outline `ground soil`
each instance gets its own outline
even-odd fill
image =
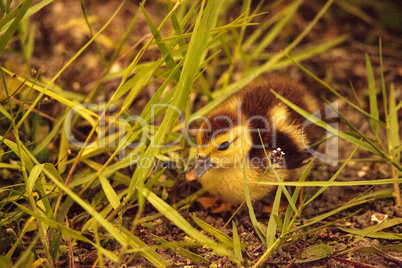
[[[347,41],[333,50],[303,62],[307,68],[345,95],[351,98],[350,82],[360,95],[367,87],[367,81],[365,65],[365,52],[371,57],[376,78],[379,77],[378,36],[382,36],[384,59],[385,81],[388,86],[393,81],[400,101],[402,92],[402,58],[400,52],[402,48],[400,27],[396,29],[386,24],[381,11],[368,7],[365,11],[374,19],[369,23],[365,22],[335,5],[306,38],[304,44],[323,38],[348,34]],[[324,228],[312,234],[303,235],[294,243],[286,244],[274,253],[266,262],[266,267],[402,267],[402,251],[380,251],[381,246],[400,245],[398,241],[381,239],[363,238],[351,246],[349,251],[340,255],[303,263],[294,262],[310,245],[323,243],[335,250],[352,244],[356,238],[337,228],[343,226],[359,229],[374,225],[371,216],[376,213],[387,214],[390,218],[402,217],[400,209],[395,207],[393,198],[386,198],[366,203],[349,209],[326,219],[315,227],[329,223],[358,211],[355,215],[335,225]],[[86,25],[77,25],[68,28],[67,22],[75,18],[83,18],[79,2],[57,1],[32,18],[37,27],[37,32],[32,64],[43,76],[52,77],[75,52],[89,39]],[[61,86],[73,92],[88,92],[101,77],[103,68],[95,48],[93,45],[69,67],[56,82]],[[372,192],[378,191],[391,186],[378,186],[370,188],[365,185],[339,188],[330,187],[315,201],[304,210],[301,220],[305,220],[342,204],[367,191]],[[146,224],[141,224],[136,228],[135,235],[149,245],[160,245],[157,236],[171,242],[187,240],[186,234],[165,218],[158,218]],[[234,218],[242,242],[248,244],[243,253],[245,260],[244,266],[250,266],[265,252],[266,248],[255,233],[246,208],[242,208]],[[204,263],[196,264],[168,249],[159,249],[156,251],[176,267],[188,267],[207,266],[213,263],[212,267],[236,267],[229,259],[223,258],[200,246],[186,247],[206,259]],[[339,180],[353,180],[390,178],[387,166],[374,162],[363,162],[353,161],[340,175]],[[188,209],[180,212],[188,221],[192,223],[191,214],[199,218],[218,229],[222,228],[233,213],[235,209],[214,213],[204,208],[200,202],[194,201]],[[297,35],[319,10],[325,1],[306,0],[295,19],[295,27],[286,30],[291,38]],[[93,28],[98,29],[109,17],[117,7],[120,1],[88,1],[87,11],[89,15],[96,15]],[[137,9],[139,5],[131,3],[112,23],[104,34],[111,38],[122,35]],[[174,188],[167,188],[168,197],[167,201],[171,204],[200,188],[198,182],[187,182],[181,175],[175,174],[177,183]],[[289,76],[310,86],[317,96],[322,95],[332,100],[336,99],[296,67],[292,66],[276,72]],[[97,257],[95,249],[83,243],[79,243],[74,247],[75,267],[91,267]],[[127,49],[135,49],[135,44],[141,42],[141,38],[149,34],[149,30],[143,17],[140,15],[137,26],[127,40]],[[362,117],[340,101],[338,106],[341,113],[359,127],[362,132],[368,132],[369,127],[365,124],[361,125]],[[157,4],[147,3],[146,7],[157,26],[166,10],[159,9]],[[105,100],[120,81],[110,81],[103,86],[97,101]],[[137,256],[128,256],[126,260],[127,267],[150,266],[146,260]],[[152,88],[146,92],[141,93],[136,103],[137,111],[141,111],[143,106],[154,92]],[[325,166],[317,180],[327,180],[334,174],[338,167]],[[2,61],[6,61],[10,69],[20,61],[19,54],[2,55]],[[340,158],[345,159],[353,149],[348,143],[340,140]],[[262,222],[267,222],[270,213],[263,212],[262,204],[255,204],[257,217]],[[62,108],[57,105],[48,104],[41,109],[50,115],[55,117]],[[148,203],[143,213],[144,217],[153,215],[158,212]],[[123,219],[129,223],[136,212],[135,208],[126,211]],[[56,263],[56,267],[67,267],[69,262],[67,255]],[[283,48],[285,40],[278,40],[270,49],[276,51]],[[358,151],[355,158],[367,158],[372,156],[362,151]],[[150,50],[146,53],[146,57],[159,57],[159,52]],[[401,225],[386,231],[400,234],[402,230]],[[112,52],[105,44],[101,44],[106,56],[110,56]],[[231,237],[232,234],[231,224],[222,230]],[[128,57],[119,62],[121,66],[126,66],[132,58]],[[119,250],[119,245],[111,240],[109,248]],[[375,253],[358,249],[365,248],[379,248]],[[273,15],[269,13],[256,20],[264,20]],[[317,173],[318,165],[312,175],[312,179]],[[13,68],[18,74],[24,71]],[[193,109],[203,105],[199,103]],[[18,44],[14,49],[18,52]]]

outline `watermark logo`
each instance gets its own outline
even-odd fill
[[[286,113],[278,113],[276,117],[269,118],[257,114],[246,119],[240,108],[242,103],[237,104],[238,111],[235,117],[222,114],[211,117],[203,116],[197,116],[186,122],[184,114],[178,107],[168,104],[155,104],[150,106],[148,112],[143,116],[117,113],[114,105],[107,106],[105,103],[87,104],[77,105],[70,110],[64,122],[64,131],[70,143],[77,149],[92,149],[107,148],[111,151],[118,151],[116,156],[120,160],[128,158],[131,164],[156,167],[157,163],[150,160],[144,160],[140,158],[140,153],[148,146],[161,150],[176,146],[182,146],[184,143],[201,151],[209,146],[222,149],[228,148],[228,153],[240,155],[228,157],[223,154],[214,161],[222,163],[222,167],[235,163],[244,163],[244,147],[249,151],[253,149],[270,149],[267,159],[254,159],[250,157],[248,162],[259,162],[254,165],[262,165],[261,161],[266,165],[268,159],[279,167],[287,157],[291,157],[291,152],[281,151],[278,138],[284,125],[291,122]],[[294,139],[301,139],[306,152],[320,160],[332,165],[337,165],[339,152],[337,131],[338,127],[337,116],[338,103],[334,102],[327,105],[324,110],[315,112],[307,119],[292,130],[286,129],[285,134]],[[167,109],[173,110],[178,115],[178,123],[173,122],[178,130],[169,132],[163,143],[158,144],[154,139],[156,133]],[[314,122],[327,122],[323,125],[325,132],[323,137],[327,140],[317,149],[311,147],[304,137],[304,130],[311,128]],[[77,137],[76,132],[72,127],[78,125],[77,120],[86,120],[93,126],[97,122],[90,113],[98,114],[99,121],[89,142]],[[204,135],[208,135],[208,142],[197,144],[196,135]],[[188,159],[172,159],[176,162],[181,162],[187,167]],[[266,137],[262,142],[256,142],[255,135]],[[222,143],[221,135],[226,135],[227,139]],[[204,126],[199,128],[200,123]]]

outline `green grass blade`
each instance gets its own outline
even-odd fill
[[[27,66],[31,66],[31,62],[32,56],[34,50],[34,46],[36,29],[35,25],[29,25],[28,24],[27,29],[28,27],[27,40],[21,40],[23,53]]]
[[[287,11],[284,17],[275,24],[272,29],[267,33],[263,39],[255,49],[253,49],[253,54],[252,52],[251,58],[253,59],[259,56],[264,49],[278,36],[285,26],[286,25],[294,18],[294,15],[298,9],[303,0],[299,0],[294,2],[287,7]]]
[[[120,204],[120,199],[117,194],[114,190],[107,178],[103,176],[99,176],[100,181],[102,186],[102,188],[107,198],[114,209],[116,209]]]
[[[233,242],[231,238],[227,235],[221,231],[208,224],[195,216],[193,216],[191,217],[198,226],[205,231],[213,236],[221,242],[227,247],[231,247],[233,244]]]
[[[205,11],[200,13],[197,19],[196,23],[183,66],[183,70],[181,74],[180,79],[176,87],[171,105],[167,111],[165,117],[156,134],[154,139],[142,157],[148,159],[152,162],[153,156],[156,155],[158,146],[162,145],[167,134],[178,119],[179,115],[177,109],[182,110],[184,108],[194,81],[194,79],[199,70],[198,69],[202,60],[205,56],[206,45],[210,37],[210,33],[216,22],[220,1],[208,1]],[[133,176],[133,180],[129,187],[129,192],[133,191],[135,185],[139,182],[140,189],[144,179],[149,175],[149,174],[153,167],[153,164],[146,168],[137,167]]]
[[[143,256],[147,259],[152,263],[158,267],[166,265],[166,261],[154,251],[149,248],[144,242],[140,244],[132,239],[128,239],[128,237],[120,232],[114,225],[105,220],[105,218],[101,215],[89,204],[88,204],[69,188],[59,181],[60,176],[54,166],[48,163],[44,164],[44,171],[48,177],[57,187],[65,192],[69,196],[79,205],[89,213],[100,225],[104,227],[107,232],[117,241],[124,246],[128,242],[135,248],[147,248],[147,250],[141,251]]]
[[[17,7],[18,11],[14,19],[14,20],[1,37],[0,40],[0,55],[1,55],[6,46],[15,32],[19,26],[19,24],[28,10],[33,0],[25,0],[22,4]]]
[[[225,93],[211,101],[201,109],[193,114],[188,120],[193,120],[199,116],[207,114],[230,96],[238,91],[243,88],[256,78],[262,74],[269,71],[287,54],[294,49],[311,30],[318,21],[325,13],[332,4],[334,0],[329,0],[320,11],[316,16],[308,25],[305,29],[291,44],[286,47],[282,53],[275,54],[272,58],[263,65],[257,68],[252,72],[248,74],[238,81],[230,85],[226,88]]]
[[[10,12],[8,12],[6,11],[3,17],[0,22],[0,34],[3,34],[8,28],[12,22],[15,18],[18,13],[19,9],[18,7],[16,8],[15,8]],[[3,28],[8,22],[8,26],[3,29]],[[21,6],[21,4],[18,5]]]
[[[4,256],[0,256],[0,267],[13,267],[13,263],[11,259],[11,257],[6,256],[2,255]],[[36,240],[33,240],[37,242],[38,237]],[[32,244],[32,248],[34,245],[35,244]]]
[[[34,248],[40,237],[40,236],[38,233],[33,239],[31,244],[29,246],[23,253],[14,266],[10,265],[11,266],[3,266],[6,267],[12,267],[17,268],[22,267],[26,267],[33,264],[32,263],[33,261],[31,255],[35,254],[33,252]],[[0,265],[0,267],[4,267],[2,266]]]
[[[368,80],[368,92],[369,96],[370,112],[371,116],[376,120],[372,120],[370,125],[375,136],[378,137],[379,129],[379,116],[377,100],[377,91],[375,86],[375,82],[374,75],[370,59],[369,58],[368,54],[365,55]]]
[[[162,62],[160,59],[146,68],[142,70],[132,78],[128,81],[116,91],[114,98],[115,99],[119,98],[125,94],[130,90],[128,95],[125,99],[121,111],[125,111],[132,103],[138,94],[143,88],[155,72]]]
[[[147,124],[153,123],[150,120],[154,120],[167,109],[167,105],[165,106],[161,104],[167,99],[171,99],[173,91],[168,92],[165,97],[160,102],[159,109],[151,110],[151,108],[156,102],[163,93],[167,86],[171,81],[174,75],[179,69],[182,65],[183,61],[180,61],[172,71],[156,92],[152,97],[143,110],[140,117],[144,119]],[[137,126],[131,130],[135,133],[133,134],[128,133],[124,139],[120,141],[118,146],[113,154],[109,158],[103,166],[99,169],[98,174],[102,174],[106,168],[111,162],[120,150],[124,150],[141,132],[141,124],[137,124]],[[140,76],[137,74],[138,78],[139,77],[133,85],[134,87],[130,93],[130,97],[136,95],[145,83],[150,77],[148,74],[151,75],[156,69],[151,66],[150,72],[147,72]],[[129,97],[125,99],[122,110],[123,111],[128,108],[131,103],[134,99]],[[146,77],[144,80],[144,75]],[[123,87],[127,85],[126,83]],[[128,106],[125,108],[123,107]],[[127,100],[130,99],[130,101]],[[138,131],[135,130],[138,129]]]
[[[28,180],[26,183],[26,191],[28,195],[32,197],[32,194],[35,183],[41,173],[43,169],[43,164],[39,165],[35,165],[31,171],[29,175]]]
[[[0,113],[2,113],[5,117],[11,121],[13,120],[13,117],[2,107],[4,106],[0,106]]]
[[[44,188],[48,185],[43,186],[43,180],[37,180],[35,184],[35,188],[39,195],[41,199],[41,203],[43,203],[43,206],[46,214],[48,218],[53,219],[54,219],[54,214],[52,206],[50,200],[51,202],[51,199],[48,194],[49,192]],[[42,210],[42,205],[40,207]]]
[[[288,231],[291,226],[290,222],[293,211],[292,207],[288,206],[286,210],[285,215],[283,222],[283,227],[282,232],[284,233],[288,232]],[[301,176],[298,181],[299,182],[304,182],[311,170],[312,169],[315,158],[313,158],[309,163],[303,172]],[[296,186],[296,187],[292,196],[292,199],[294,203],[296,203],[299,197],[300,192],[302,188],[301,186]],[[292,221],[296,220],[294,218]],[[296,217],[296,216],[297,215],[293,216]]]
[[[161,246],[169,249],[173,251],[177,254],[182,256],[189,260],[190,260],[195,264],[200,265],[200,266],[208,264],[209,262],[208,260],[193,252],[177,245],[162,238],[153,235],[154,238],[158,240],[161,244]]]
[[[171,19],[172,24],[175,31],[175,35],[181,35],[183,32],[177,17],[175,8],[172,5],[172,4],[171,0],[167,0],[167,4],[168,6],[169,12],[172,12]],[[185,40],[184,39],[180,39],[178,43],[180,47],[184,47],[186,44]],[[183,56],[185,55],[183,52]],[[179,4],[179,3],[180,2],[176,3]]]
[[[248,186],[246,171],[246,166],[244,161],[243,164],[243,173],[244,185],[245,199],[247,207],[248,207],[250,219],[256,232],[260,239],[263,243],[266,243],[266,238],[264,233],[261,229],[258,223],[254,210],[251,200],[250,196],[250,192]]]
[[[15,16],[19,10],[16,8],[0,21],[0,35],[4,34],[4,33],[10,26],[15,18]],[[53,0],[44,0],[29,8],[27,12],[25,14],[21,21],[23,21],[39,11],[39,10],[53,2]]]
[[[162,95],[168,85],[172,80],[175,74],[173,73],[178,72],[180,67],[181,69],[183,62],[184,64],[184,60],[181,60],[171,72],[169,75],[155,93],[142,111],[141,116],[142,117],[148,122],[150,122],[152,116],[150,112],[152,107]],[[174,90],[172,90],[166,94],[165,98],[161,99],[158,103],[159,104],[167,104],[173,96]]]
[[[212,240],[197,230],[189,223],[175,210],[156,195],[147,189],[142,187],[142,193],[149,202],[159,211],[167,218],[171,221],[182,230],[202,245],[204,245],[218,253],[224,256],[228,256],[231,260],[236,260],[235,256],[230,252],[228,251],[226,246],[217,244]]]
[[[270,68],[270,70],[275,70],[283,68],[290,66],[295,62],[299,62],[304,60],[313,58],[328,51],[347,40],[347,36],[344,35],[325,42],[317,44],[313,47],[307,46],[301,47],[297,50],[292,53],[292,57],[293,61],[289,58],[289,56],[281,60]]]
[[[391,218],[393,219],[386,220],[378,225],[370,226],[360,230],[356,230],[347,228],[340,228],[341,230],[354,235],[379,239],[401,240],[402,240],[402,234],[386,232],[379,232],[384,229],[393,227],[402,224],[402,218]]]
[[[401,181],[397,178],[394,178],[390,179],[369,180],[357,181],[344,181],[340,182],[332,181],[303,181],[305,182],[297,181],[274,182],[267,181],[263,182],[256,182],[260,184],[271,185],[295,186],[314,187],[326,187],[335,186],[339,187],[344,186],[356,186],[360,185],[361,186],[365,185],[367,186],[374,185],[378,185],[391,184],[400,182]]]
[[[376,120],[372,115],[368,113],[360,107],[357,105],[353,103],[339,93],[324,81],[320,79],[310,71],[304,67],[293,58],[286,54],[287,57],[304,72],[320,84],[327,89],[333,94],[347,103],[361,113],[373,120]]]
[[[242,252],[242,248],[240,238],[234,221],[232,221],[233,239],[233,246],[235,254],[235,255],[238,259],[241,264],[243,260]],[[243,267],[239,264],[237,264],[237,267]]]
[[[277,187],[281,189],[281,194],[283,193],[287,199],[291,208],[292,208],[295,213],[297,210],[296,205],[289,193],[287,189],[284,186],[280,185]],[[267,168],[264,173],[264,176],[267,171],[272,171],[275,177],[278,182],[282,182],[283,180],[283,178],[281,178],[275,169],[272,165],[270,161],[269,162],[269,168]],[[264,153],[266,157],[266,159],[270,159],[270,158],[264,146],[263,147]],[[259,136],[261,144],[264,144],[259,128],[258,130]],[[278,210],[279,208],[279,203],[278,205]]]
[[[247,39],[243,44],[243,50],[245,51],[249,50],[251,46],[256,46],[256,44],[263,34],[264,36],[268,30],[269,27],[278,22],[281,18],[285,17],[289,9],[292,8],[292,5],[289,5],[280,10],[270,18],[259,25],[259,26]],[[264,13],[259,14],[255,11],[254,10],[254,14],[259,15],[263,15]],[[262,2],[261,0],[260,5]]]
[[[19,152],[17,144],[9,140],[2,136],[0,136],[0,140],[3,140],[4,144],[8,147],[18,156],[25,162],[25,167],[29,173],[32,169],[33,169],[34,165],[31,160],[30,156],[27,154],[26,150],[21,150],[21,155]]]
[[[270,217],[267,228],[266,237],[266,242],[267,248],[271,248],[274,244],[276,239],[275,233],[276,234],[277,223],[276,222],[275,217],[279,217],[279,210],[282,193],[282,188],[278,187],[276,193],[270,216]]]
[[[331,182],[335,180],[346,166],[350,161],[355,153],[358,147],[356,146],[355,148],[348,158],[343,164],[335,173],[330,179],[329,182]],[[310,198],[307,202],[303,204],[303,207],[307,206],[310,202],[314,201],[319,195],[327,189],[327,187],[325,186],[315,193],[313,197]]]
[[[176,64],[171,55],[168,48],[165,43],[162,42],[162,38],[159,32],[159,30],[164,24],[162,21],[161,26],[158,27],[158,30],[156,27],[153,23],[150,17],[142,5],[141,6],[142,10],[149,27],[160,50],[168,68],[172,70],[173,69],[175,68]],[[178,73],[175,73],[174,80],[177,82],[180,76]],[[170,10],[169,14],[174,14],[174,10]],[[164,20],[165,22],[167,18],[170,18],[170,16],[166,16]]]
[[[390,189],[388,190],[380,191],[365,195],[356,197],[345,204],[328,212],[324,213],[312,218],[307,222],[300,226],[297,226],[291,229],[290,232],[294,232],[298,230],[302,229],[317,223],[337,213],[346,209],[377,200],[380,199],[388,198],[392,197],[392,190]]]
[[[89,34],[91,38],[93,37],[93,33],[91,25],[88,18],[84,2],[83,0],[80,0],[81,8],[83,15],[89,31]],[[96,49],[103,64],[106,69],[108,64],[107,62],[99,44],[95,39],[94,42]]]
[[[37,213],[19,204],[14,202],[14,204],[18,207],[24,212],[32,216],[38,221],[44,223],[49,226],[56,229],[61,230],[64,234],[69,236],[73,238],[90,244],[96,248],[113,261],[117,261],[117,256],[113,253],[104,249],[105,248],[100,248],[94,243],[88,239],[79,232],[70,228],[68,228],[63,224],[61,224],[48,218]]]
[[[19,170],[21,170],[21,166],[20,166],[16,164],[10,164],[4,163],[0,163],[0,168]],[[2,156],[1,154],[0,157]]]
[[[130,231],[123,227],[124,226],[119,226],[121,233],[129,238],[129,244],[134,250],[139,252],[140,254],[144,256],[148,256],[149,257],[145,257],[156,267],[165,267],[169,266],[169,263],[152,248],[148,245],[142,241]]]
[[[78,110],[78,114],[79,114],[88,121],[92,123],[95,121],[91,118],[93,117],[97,118],[97,114],[85,108],[81,105],[76,102],[70,100],[57,93],[38,85],[35,83],[21,77],[3,67],[1,67],[3,71],[12,77],[25,84],[26,86],[31,87],[39,92],[44,94],[71,108],[74,108]],[[36,107],[36,102],[34,106],[32,103],[32,107]],[[53,84],[50,81],[49,84]]]
[[[400,140],[399,125],[398,110],[396,106],[395,86],[393,83],[390,85],[389,102],[389,119],[388,117],[389,123],[390,135],[391,145],[393,149],[396,148],[401,145]],[[400,102],[399,106],[402,104]],[[396,161],[398,162],[398,158]]]
[[[197,10],[199,10],[200,6],[199,1],[200,3],[200,0],[196,0],[191,3],[190,2],[191,6],[190,9],[186,12],[185,16],[181,19],[180,23],[180,27],[183,29],[186,29],[186,27],[189,32],[190,30],[190,26],[188,26],[189,22],[191,18],[195,17]]]
[[[387,110],[388,106],[388,104],[385,81],[384,72],[383,62],[382,47],[382,41],[380,37],[379,42],[379,47],[380,65],[381,84],[381,88],[383,100],[384,114],[386,119],[388,115],[388,113],[390,111]]]
[[[336,1],[336,4],[340,7],[345,11],[357,17],[367,23],[371,25],[376,25],[376,21],[365,12],[364,13],[363,8],[353,5],[355,3],[360,4],[357,2],[343,0],[339,0],[341,1]]]
[[[60,141],[58,157],[58,162],[57,167],[60,174],[63,174],[65,171],[67,167],[67,163],[69,152],[69,141],[67,138],[66,134],[66,130],[63,126],[60,136]]]
[[[96,39],[111,22],[115,17],[117,14],[121,9],[124,3],[124,1],[123,1],[111,17],[106,23],[88,42],[70,59],[67,62],[57,73],[45,87],[40,93],[37,97],[32,103],[30,107],[21,119],[17,125],[17,129],[20,129],[19,128],[26,118],[42,97],[48,90],[50,87],[63,72],[69,66],[77,59],[79,55],[81,55],[84,50]]]
[[[54,125],[52,130],[41,142],[32,152],[33,155],[37,155],[44,149],[48,146],[51,141],[58,133],[61,126],[64,122],[65,116],[66,118],[67,113],[60,118],[58,122]]]
[[[386,156],[385,155],[381,150],[375,147],[352,136],[345,132],[339,131],[323,121],[319,119],[295,105],[291,102],[286,99],[273,90],[271,90],[272,93],[287,105],[294,110],[304,117],[309,120],[313,123],[342,138],[368,151],[378,155],[382,157]]]

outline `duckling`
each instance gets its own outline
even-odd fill
[[[266,181],[276,181],[274,174],[269,168],[269,162],[284,180],[297,179],[301,176],[301,169],[311,156],[305,149],[318,140],[320,136],[313,124],[303,128],[306,119],[287,106],[271,93],[271,88],[275,91],[308,112],[313,113],[320,109],[319,103],[311,95],[305,86],[299,83],[290,82],[281,77],[274,77],[258,81],[253,85],[235,94],[209,114],[201,124],[197,133],[198,157],[193,167],[186,174],[186,178],[191,181],[196,179],[213,195],[219,197],[224,201],[236,204],[245,201],[244,176],[245,172],[252,202],[259,200],[271,193],[277,187],[259,183]]]

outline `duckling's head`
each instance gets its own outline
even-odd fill
[[[233,113],[226,111],[219,111],[214,113],[204,120],[199,129],[197,137],[198,151],[197,160],[191,171],[187,172],[187,179],[192,180],[199,178],[206,172],[212,168],[227,168],[242,164],[246,156],[252,148],[252,138],[250,130],[248,126],[242,122],[241,117]]]

